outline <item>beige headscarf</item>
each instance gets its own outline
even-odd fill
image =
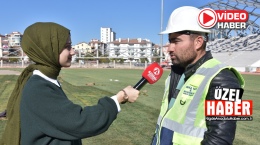
[[[27,81],[32,74],[33,70],[37,69],[47,76],[51,78],[56,79],[59,74],[61,67],[59,63],[59,55],[62,51],[70,34],[70,30],[58,24],[50,22],[38,22],[26,28],[21,42],[23,50],[31,60],[35,62],[35,64],[32,64],[25,68],[21,74],[18,78],[17,82],[13,91],[9,99],[7,106],[7,124],[1,140],[0,141],[0,145],[20,145],[20,106],[21,94],[24,86]]]

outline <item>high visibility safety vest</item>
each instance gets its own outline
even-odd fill
[[[214,77],[222,70],[227,68],[235,73],[240,82],[241,87],[244,88],[244,82],[243,78],[240,73],[233,68],[233,67],[222,64],[216,59],[210,59],[200,66],[192,76],[185,82],[180,91],[172,107],[168,110],[168,96],[170,80],[170,76],[166,79],[165,86],[165,90],[160,113],[157,123],[157,133],[155,141],[157,145],[164,145],[166,140],[172,138],[172,144],[183,145],[199,145],[203,138],[205,130],[207,130],[206,125],[204,109],[204,105],[207,93],[211,82]]]

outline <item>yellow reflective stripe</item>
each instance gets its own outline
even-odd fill
[[[169,75],[165,81],[165,93],[168,89],[169,91],[169,87],[171,75]]]
[[[157,121],[158,127],[158,133],[157,140],[156,144],[160,144],[160,138],[161,130],[162,124],[161,126],[162,121],[161,123],[163,117],[166,113],[168,109],[167,110],[168,106],[168,97],[169,87],[171,75],[169,75],[165,81],[165,88],[164,95],[162,101],[161,109],[160,114]]]
[[[170,77],[171,79],[170,74],[165,81],[165,90],[164,95],[162,101],[161,109],[160,114],[162,116],[166,113],[168,106],[168,95],[169,89],[170,79]]]
[[[163,117],[160,115],[159,116],[157,122],[157,123],[159,126]]]
[[[211,68],[219,64],[221,64],[221,62],[216,59],[212,58],[214,59],[211,59],[207,61],[200,66],[200,68]]]
[[[170,118],[165,118],[163,121],[162,127],[164,127],[170,130],[174,131],[174,133],[176,132],[187,135],[195,137],[203,138],[204,134],[204,133],[207,129],[208,128],[195,127],[191,125],[193,124],[182,124],[175,121],[168,119]]]

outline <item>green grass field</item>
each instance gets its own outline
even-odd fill
[[[106,145],[117,145],[121,144],[128,145],[146,145],[150,143],[155,128],[164,89],[164,81],[170,70],[166,70],[160,80],[156,84],[152,85],[148,84],[141,90],[139,99],[134,103],[128,103],[124,105],[121,105],[122,109],[117,118],[111,126],[108,131],[98,136],[89,138],[83,140],[83,144]],[[98,99],[104,96],[111,96],[113,95],[126,86],[131,85],[133,86],[141,77],[143,70],[135,69],[63,69],[60,74],[60,80],[63,88],[68,97],[75,103],[79,104],[82,106],[96,104]],[[239,121],[237,124],[237,128],[236,137],[234,143],[236,145],[246,145],[259,144],[260,140],[257,134],[259,129],[260,117],[260,106],[258,103],[260,100],[259,96],[260,92],[260,75],[243,75],[246,81],[246,85],[243,99],[253,100],[254,105],[253,112],[254,121]],[[18,76],[10,75],[0,75],[0,112],[4,110],[6,107],[10,93],[14,87],[15,82]],[[0,120],[0,137],[2,135],[6,120]],[[93,83],[96,85],[87,85]]]

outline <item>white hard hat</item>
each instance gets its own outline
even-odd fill
[[[205,29],[200,26],[197,21],[199,13],[200,13],[200,9],[190,6],[184,6],[176,9],[172,12],[168,21],[168,24],[165,31],[163,31],[159,34],[166,34],[183,31],[192,31],[199,32],[210,33],[210,31],[209,29]]]

